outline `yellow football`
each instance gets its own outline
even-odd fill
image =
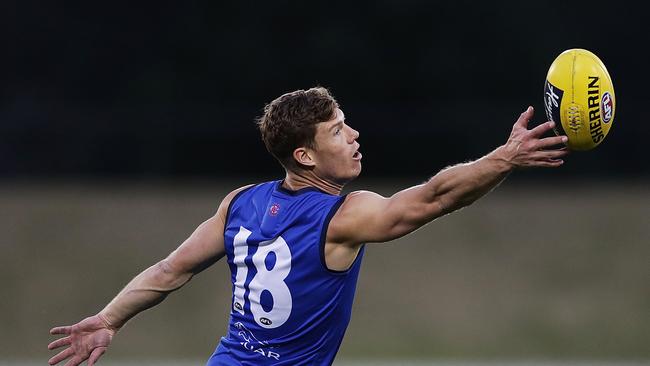
[[[591,52],[583,49],[570,49],[560,54],[551,65],[547,75],[544,91],[544,102],[547,118],[556,123],[555,134],[568,136],[568,149],[575,150],[590,150],[602,143],[609,131],[613,122],[615,113],[615,96],[612,80],[605,66],[599,58]]]

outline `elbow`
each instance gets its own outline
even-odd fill
[[[192,275],[178,270],[174,266],[167,258],[157,263],[153,268],[155,275],[156,281],[159,285],[161,292],[171,292],[181,287],[191,279]]]

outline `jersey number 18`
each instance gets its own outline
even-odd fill
[[[288,320],[292,307],[292,298],[289,288],[284,281],[291,270],[291,253],[286,242],[281,236],[272,240],[260,242],[257,250],[252,256],[252,262],[257,272],[247,285],[246,282],[249,268],[245,262],[248,252],[247,240],[253,232],[241,226],[240,231],[234,238],[234,263],[236,267],[236,280],[234,286],[233,309],[244,316],[245,291],[249,290],[248,298],[250,302],[250,309],[256,323],[264,328],[270,329],[279,327]],[[266,291],[273,298],[273,304],[270,310],[266,311],[261,304],[262,294]],[[275,257],[275,263],[271,269],[267,269],[266,260],[271,252]]]

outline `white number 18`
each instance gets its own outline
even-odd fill
[[[285,240],[281,237],[259,243],[257,251],[252,255],[252,262],[258,272],[246,286],[248,270],[245,260],[248,254],[248,247],[247,240],[253,232],[241,226],[240,230],[234,239],[234,263],[236,267],[236,280],[234,285],[233,306],[234,310],[244,315],[244,294],[248,287],[249,291],[250,308],[254,319],[258,325],[268,329],[279,327],[288,320],[292,307],[292,297],[289,289],[284,281],[291,270],[291,253]],[[273,300],[273,305],[269,312],[263,309],[260,301],[263,291],[268,291]],[[271,252],[275,254],[275,263],[271,269],[267,269],[266,260]]]

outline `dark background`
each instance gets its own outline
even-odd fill
[[[558,1],[450,2],[387,1],[367,2],[168,2],[144,3],[84,2],[36,2],[3,2],[0,6],[0,40],[4,51],[0,60],[0,176],[12,178],[99,177],[176,179],[185,177],[276,176],[282,171],[266,151],[253,122],[267,102],[285,92],[317,85],[329,87],[342,105],[349,123],[361,132],[360,141],[364,155],[364,177],[426,176],[449,164],[476,158],[504,142],[515,119],[529,104],[537,108],[535,123],[543,121],[542,91],[546,73],[553,59],[565,49],[580,47],[591,50],[603,60],[613,78],[617,97],[616,121],[604,144],[590,152],[573,154],[561,170],[525,172],[518,176],[546,177],[550,176],[636,178],[650,175],[646,145],[650,131],[645,112],[648,107],[648,23],[645,8],[623,2],[562,2]]]

